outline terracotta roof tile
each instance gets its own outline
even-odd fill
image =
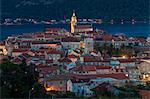
[[[113,67],[109,66],[96,66],[96,69],[111,69]]]
[[[40,73],[42,73],[46,74],[50,72],[54,72],[58,70],[58,67],[54,66],[50,67],[52,66],[42,66],[44,67],[39,67],[37,68]]]
[[[84,58],[84,62],[100,62],[101,61],[101,57],[97,56],[85,56]]]
[[[67,38],[62,38],[62,42],[79,42],[83,39],[80,38],[70,37],[65,37]]]
[[[59,62],[70,62],[68,63],[72,62],[68,57],[64,57],[64,58],[59,59]]]
[[[72,54],[67,56],[69,57],[67,58],[79,58],[79,57]]]
[[[62,30],[61,28],[46,28],[45,31],[47,33],[51,33],[58,32]]]
[[[77,71],[96,71],[96,67],[93,65],[82,65],[84,66],[79,65],[81,66],[76,66],[74,70]]]
[[[136,62],[136,60],[134,59],[119,59],[119,62],[123,63]]]
[[[74,78],[79,79],[94,79],[99,77],[104,78],[109,78],[122,79],[128,79],[128,77],[123,73],[116,73],[112,74],[98,74],[84,75],[73,75]]]
[[[150,97],[150,90],[139,90],[139,93],[142,98],[143,99],[149,99]]]
[[[53,60],[46,60],[46,64],[54,63],[53,62]]]
[[[30,49],[31,47],[32,46],[28,46],[20,45],[22,46],[18,46],[18,48],[25,48],[28,49],[26,48]]]
[[[17,49],[13,49],[12,53],[13,52],[23,52],[21,53],[26,52],[29,50],[25,50]]]
[[[109,88],[107,87],[112,85],[111,84],[107,82],[105,82],[98,85],[98,86],[90,90],[103,91],[108,91]]]
[[[82,29],[93,28],[91,25],[78,25],[74,28],[77,29]]]
[[[51,50],[47,51],[47,54],[64,54],[64,52],[55,50]]]
[[[63,80],[68,80],[72,78],[72,76],[71,75],[67,75],[61,74],[63,75],[54,75],[45,79],[47,82],[50,81],[63,81],[61,80],[65,81]]]
[[[1,46],[5,46],[5,42],[2,42],[1,40],[0,45]]]

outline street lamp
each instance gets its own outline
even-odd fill
[[[30,99],[31,92],[35,89],[33,88],[32,87],[29,91],[29,99]]]
[[[127,56],[123,56],[121,57],[125,59],[126,57]]]

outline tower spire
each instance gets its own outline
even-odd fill
[[[71,18],[71,33],[74,33],[76,23],[77,23],[76,15],[75,14],[75,10],[73,10],[73,14]]]
[[[73,16],[75,16],[75,10],[73,10]]]

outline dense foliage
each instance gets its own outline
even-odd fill
[[[119,19],[123,18],[124,19],[133,19],[131,18],[140,19],[149,19],[149,0],[2,0],[2,17],[29,17],[52,19],[63,19],[65,15],[67,17],[65,18],[70,18],[73,9],[75,9],[77,13],[77,16],[81,18],[94,18],[111,19],[109,18]]]
[[[133,47],[135,46],[131,45],[127,46],[123,45],[119,48],[114,48],[116,47],[112,44],[105,43],[102,45],[98,44],[100,43],[95,43],[94,46],[95,50],[100,52],[101,53],[105,55],[108,54],[110,56],[115,55],[119,55],[129,57],[136,56],[137,53],[134,52],[134,48]]]
[[[4,60],[6,61],[1,64],[0,65],[0,74],[1,78],[0,87],[0,98],[33,98],[43,98],[60,97],[73,97],[75,96],[74,93],[69,92],[65,93],[57,92],[51,92],[48,94],[46,94],[46,92],[44,88],[41,84],[38,83],[37,78],[38,73],[32,70],[34,70],[34,69],[33,65],[27,66],[24,61],[22,64],[18,65],[11,62],[7,60]]]
[[[36,81],[35,76],[33,72],[30,67],[32,66],[26,66],[25,62],[24,62],[20,65],[18,65],[14,64],[9,61],[6,61],[1,64],[0,63],[1,77],[1,88],[0,86],[1,90],[1,98],[25,98],[25,97],[27,98],[29,94],[29,90],[33,87]]]

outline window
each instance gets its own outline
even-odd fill
[[[60,81],[60,84],[63,84],[63,81]]]
[[[115,71],[118,72],[118,70]]]

